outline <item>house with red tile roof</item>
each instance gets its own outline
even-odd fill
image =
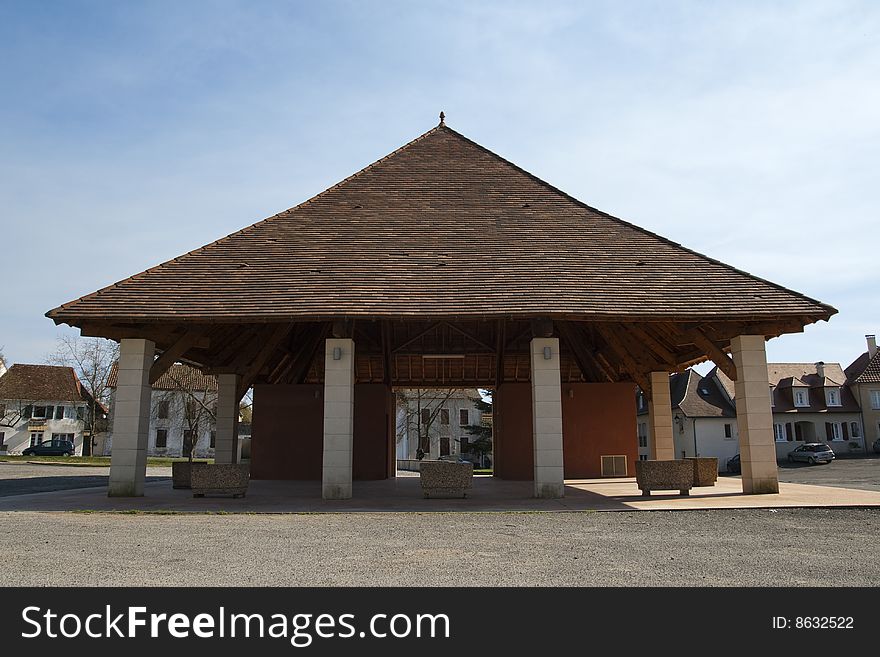
[[[28,447],[47,441],[69,440],[74,443],[77,454],[82,454],[82,441],[91,435],[92,422],[89,413],[91,398],[71,367],[15,363],[0,378],[0,450],[10,454],[19,454]]]

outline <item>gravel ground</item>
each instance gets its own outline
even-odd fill
[[[183,515],[13,512],[0,514],[0,554],[4,555],[1,585],[171,585],[290,586],[467,585],[559,586],[563,585],[880,586],[880,562],[872,557],[880,534],[880,510],[791,509],[722,511],[565,513],[429,513],[282,515]],[[802,557],[828,564],[824,574],[802,564]]]

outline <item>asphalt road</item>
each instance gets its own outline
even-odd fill
[[[880,491],[880,457],[873,455],[867,458],[843,458],[837,459],[828,464],[811,466],[805,463],[789,463],[784,461],[779,463],[779,481],[783,482],[858,489],[874,491]]]
[[[610,585],[779,586],[880,585],[880,560],[874,558],[880,533],[880,510],[801,509],[673,512],[431,513],[272,515],[181,515],[11,512],[0,514],[0,553],[5,556],[0,585],[209,585],[232,586],[312,585],[321,586],[431,585],[602,586]],[[814,562],[817,556],[826,567],[804,566],[803,558]]]
[[[0,462],[0,497],[54,491],[58,491],[108,485],[109,468],[105,466],[63,465],[20,462]],[[148,468],[147,481],[159,480],[170,477],[171,468]]]

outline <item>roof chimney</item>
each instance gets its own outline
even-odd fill
[[[818,377],[823,378],[825,377],[825,363],[821,361],[820,361],[816,363],[816,368]]]
[[[877,351],[877,347],[875,335],[870,334],[865,336],[866,338],[869,358],[873,358]]]

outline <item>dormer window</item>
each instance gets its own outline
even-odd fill
[[[796,407],[809,407],[808,390],[795,390],[794,395],[794,402]]]
[[[826,400],[827,406],[841,406],[840,397],[840,388],[826,388]]]
[[[774,387],[770,385],[769,391],[770,401],[771,407],[775,406],[774,393]]]

